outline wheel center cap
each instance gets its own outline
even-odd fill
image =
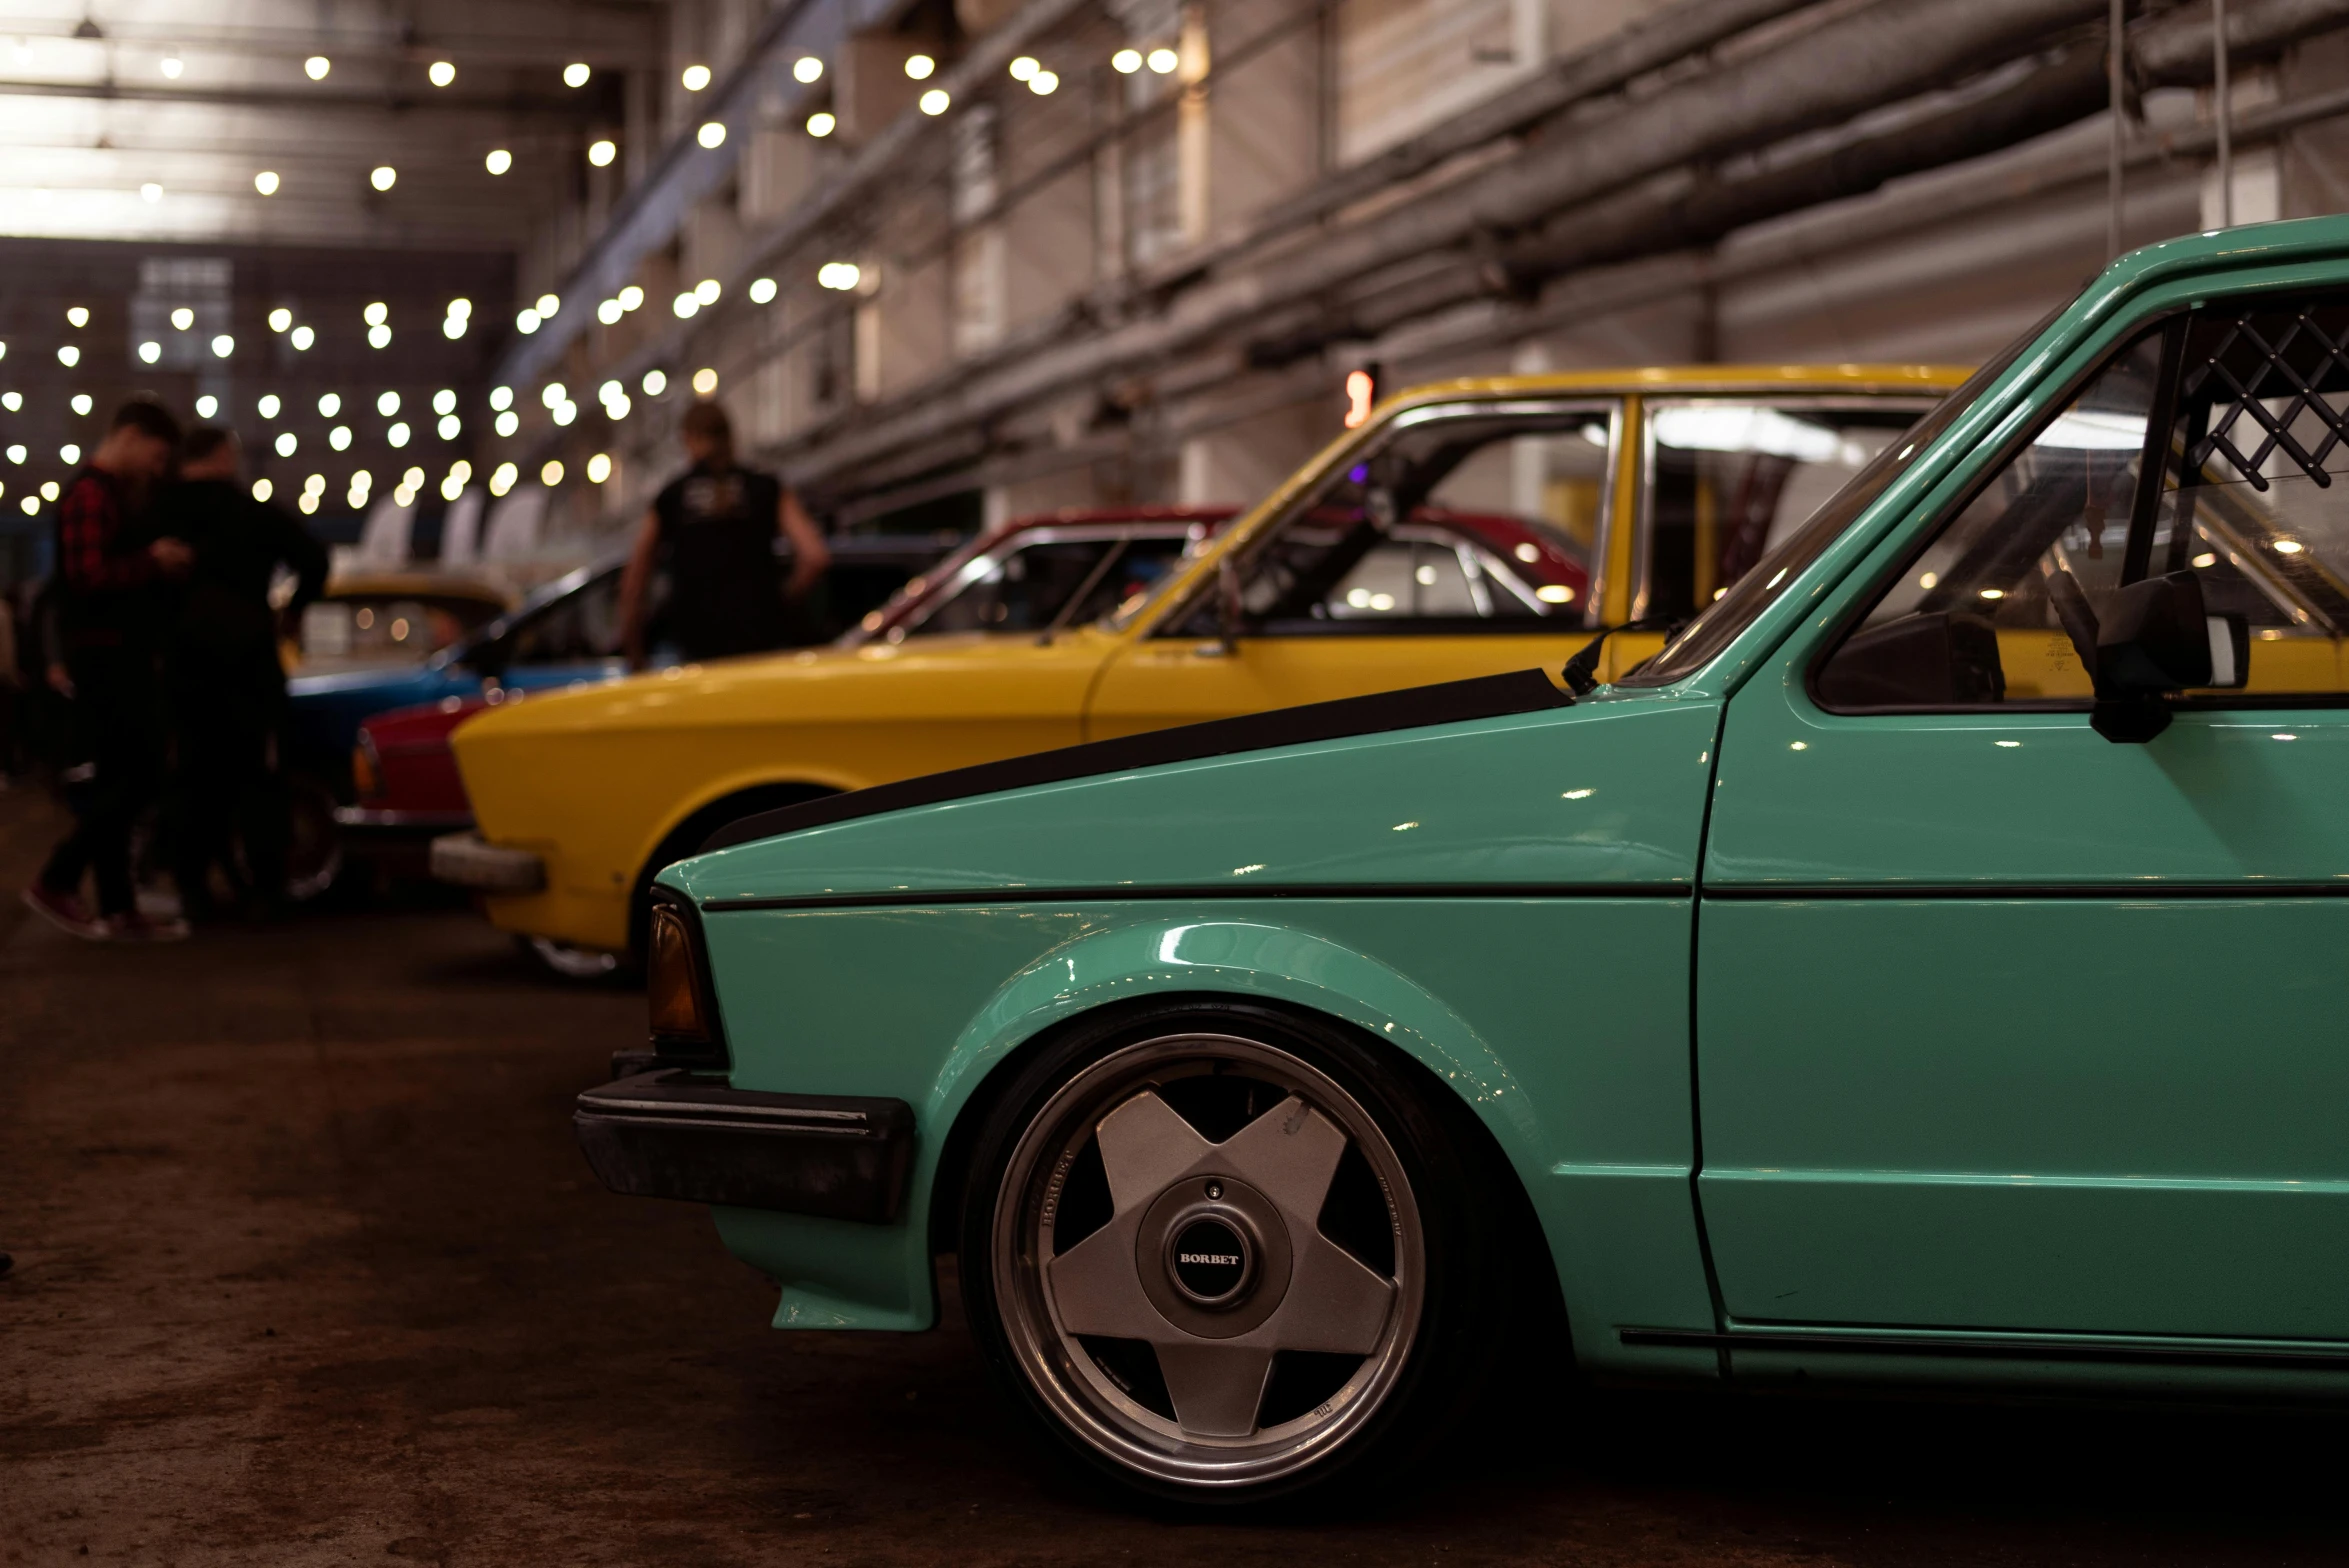
[[[1168,1272],[1179,1292],[1200,1306],[1219,1307],[1234,1303],[1253,1281],[1256,1258],[1247,1238],[1238,1226],[1217,1215],[1201,1215],[1177,1227],[1169,1238],[1167,1258]]]
[[[1278,1309],[1288,1290],[1293,1261],[1286,1221],[1275,1205],[1244,1183],[1228,1176],[1187,1176],[1165,1189],[1142,1216],[1134,1241],[1133,1259],[1142,1291],[1168,1323],[1185,1334],[1207,1340],[1229,1339],[1252,1331]]]

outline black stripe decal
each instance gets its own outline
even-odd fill
[[[1996,1340],[1907,1334],[1720,1332],[1666,1329],[1620,1328],[1619,1339],[1626,1347],[1675,1348],[1717,1351],[1908,1356],[1985,1360],[2259,1368],[2295,1368],[2349,1371],[2349,1346],[2335,1349],[2194,1346],[2029,1339]]]
[[[887,812],[1039,785],[1279,747],[1469,721],[1570,706],[1575,699],[1541,670],[1530,669],[1256,713],[1067,747],[889,783],[751,815],[716,830],[700,848],[704,853],[772,836]]]
[[[2060,883],[1901,884],[1793,884],[1762,886],[1704,887],[1702,896],[1709,901],[1827,901],[1977,900],[1984,901],[2077,900],[2115,901],[2349,897],[2349,879],[2338,881],[2271,881],[2245,880],[2217,883],[2170,881],[2096,884]]]
[[[1340,900],[1428,898],[1521,901],[1540,899],[1688,899],[1692,891],[1687,884],[1558,884],[1517,886],[1486,884],[1400,884],[1248,885],[910,890],[859,893],[711,898],[699,907],[708,914],[770,910],[913,906],[1289,899]]]

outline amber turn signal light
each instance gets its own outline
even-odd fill
[[[647,982],[651,1034],[657,1039],[704,1042],[712,1038],[703,1010],[697,960],[692,935],[683,914],[666,904],[656,904],[651,912]]]

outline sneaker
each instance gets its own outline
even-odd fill
[[[103,940],[131,943],[175,942],[187,939],[191,929],[184,919],[169,915],[156,916],[135,911],[107,918],[103,923],[104,933]]]
[[[28,907],[59,929],[82,939],[96,941],[108,939],[107,929],[76,893],[55,891],[37,882],[24,891],[23,900]]]

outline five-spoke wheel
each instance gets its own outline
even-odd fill
[[[1468,1368],[1428,1347],[1430,1306],[1457,1290],[1459,1266],[1482,1253],[1429,1218],[1456,1212],[1454,1193],[1431,1205],[1428,1186],[1457,1180],[1459,1161],[1443,1121],[1368,1050],[1313,1027],[1256,1010],[1196,1010],[1103,1039],[1075,1038],[1030,1067],[986,1135],[967,1204],[963,1273],[975,1328],[1028,1406],[1093,1467],[1156,1495],[1247,1500],[1297,1491],[1387,1448],[1425,1436],[1431,1410],[1404,1415],[1401,1405],[1454,1403]]]

